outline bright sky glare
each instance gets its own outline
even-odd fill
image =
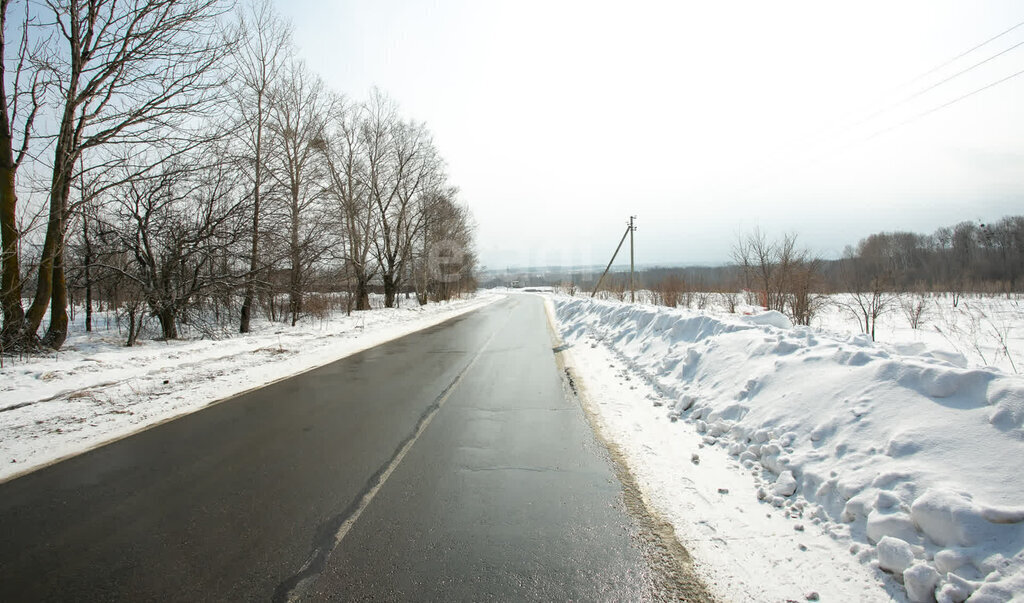
[[[994,220],[1024,209],[1024,73],[921,118],[928,111],[1024,70],[1024,25],[921,80],[912,80],[1024,20],[1024,5],[1019,0],[803,1],[645,1],[629,2],[514,0],[277,0],[280,11],[293,21],[300,54],[335,89],[362,100],[375,85],[394,97],[406,117],[426,122],[448,164],[450,177],[476,216],[481,264],[490,267],[607,263],[630,215],[636,215],[638,263],[690,264],[726,262],[737,234],[758,227],[770,233],[797,232],[803,244],[830,258],[871,232],[900,229],[926,232],[964,220]],[[918,93],[1006,49],[1004,54],[922,93]]]

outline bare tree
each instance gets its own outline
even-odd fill
[[[399,184],[402,176],[394,154],[394,138],[399,122],[395,103],[378,90],[374,90],[370,100],[366,105],[361,125],[366,155],[366,182],[371,200],[375,205],[375,215],[378,222],[378,236],[374,238],[375,251],[378,267],[385,284],[386,307],[390,307],[386,300],[393,300],[393,279],[394,259],[398,256],[394,219]]]
[[[323,150],[325,142],[327,116],[332,113],[331,104],[334,100],[324,88],[322,81],[299,61],[291,60],[280,84],[274,88],[270,124],[279,152],[273,159],[273,176],[282,190],[286,220],[288,225],[287,242],[289,269],[289,312],[293,326],[302,312],[302,300],[309,271],[324,255],[331,246],[324,204],[327,188],[323,172]]]
[[[230,44],[219,33],[218,18],[223,11],[221,0],[45,0],[51,20],[47,25],[66,46],[63,52],[53,54],[48,68],[55,80],[59,110],[50,188],[48,221],[40,260],[35,297],[27,313],[29,332],[36,333],[48,306],[50,310],[50,325],[42,342],[59,349],[67,335],[67,290],[64,263],[64,239],[69,211],[69,196],[75,165],[84,151],[112,144],[129,143],[171,137],[205,109],[219,83],[212,77]]]
[[[807,249],[792,252],[792,256],[785,262],[786,268],[785,304],[789,315],[795,324],[808,326],[827,298],[821,294],[820,272],[822,263],[820,259],[812,256]],[[795,249],[795,235],[787,235],[794,243],[791,248]]]
[[[85,292],[85,327],[87,333],[92,331],[94,281],[95,274],[94,265],[97,253],[95,242],[96,229],[99,221],[99,209],[93,184],[94,180],[86,180],[84,170],[80,170],[79,174],[77,191],[80,198],[77,216],[79,225],[77,246],[72,242],[65,243],[74,250],[71,255],[80,259],[80,268],[78,276],[78,280]],[[72,278],[72,283],[77,279]]]
[[[17,172],[27,155],[34,128],[34,123],[42,102],[45,90],[43,71],[30,62],[30,55],[39,55],[46,42],[45,38],[38,41],[30,52],[29,34],[31,25],[28,1],[25,5],[25,14],[19,25],[20,33],[10,90],[8,87],[8,26],[7,17],[10,0],[0,0],[0,236],[2,240],[2,281],[0,285],[0,297],[3,309],[3,325],[0,334],[0,349],[8,350],[27,346],[30,333],[21,300],[22,292],[19,245],[20,233],[17,224]]]
[[[875,340],[878,319],[895,308],[899,298],[893,287],[891,270],[880,257],[859,257],[852,249],[848,248],[841,263],[840,271],[847,297],[841,304],[859,323],[863,333],[868,334]]]
[[[340,228],[343,245],[343,258],[348,276],[353,281],[356,310],[369,310],[369,284],[376,272],[376,267],[372,265],[371,253],[375,244],[379,222],[376,218],[376,207],[367,185],[366,148],[362,125],[362,108],[348,105],[340,99],[335,102],[336,110],[332,117],[331,132],[325,139],[323,147],[330,182],[329,193],[338,205],[334,220]]]
[[[422,254],[425,259],[423,266],[424,293],[421,302],[432,298],[436,301],[446,301],[476,287],[475,271],[477,263],[473,242],[474,225],[468,208],[455,202],[455,189],[449,188],[442,193],[435,193],[430,204],[430,212],[425,223]]]
[[[441,164],[427,130],[423,125],[402,121],[398,116],[395,103],[378,91],[374,92],[366,106],[363,128],[366,150],[367,182],[371,197],[376,206],[376,217],[378,221],[378,235],[375,240],[375,253],[384,290],[386,307],[393,307],[407,269],[412,244],[423,225],[423,217],[416,202],[417,197],[443,185],[443,177],[440,173]]]
[[[798,249],[796,234],[788,234],[776,241],[770,241],[762,231],[756,229],[748,235],[740,237],[733,249],[733,257],[748,282],[757,288],[766,309],[787,313],[798,324],[807,325],[820,304],[820,298],[813,293],[821,263],[806,250]]]
[[[756,229],[747,235],[739,237],[733,249],[733,259],[741,269],[748,282],[759,291],[766,309],[782,311],[784,300],[778,292],[779,277],[778,272],[779,268],[777,260],[778,252],[776,245],[769,241],[766,234]]]
[[[159,321],[163,339],[178,338],[178,322],[189,308],[203,297],[219,289],[231,289],[238,282],[217,261],[229,255],[231,248],[244,239],[246,231],[245,204],[235,195],[237,177],[224,161],[201,162],[196,158],[182,158],[170,164],[163,164],[160,173],[152,176],[125,179],[125,185],[116,191],[116,224],[111,228],[121,247],[134,261],[123,268],[107,264],[110,269],[120,269],[126,277],[136,283],[151,313]]]
[[[390,253],[384,255],[382,266],[386,308],[395,305],[399,293],[403,287],[413,253],[413,246],[433,207],[432,199],[454,198],[455,192],[436,194],[447,187],[441,161],[426,129],[422,124],[400,123],[395,131],[395,161],[398,169],[397,202],[393,204],[390,219],[393,242],[384,246]]]
[[[250,179],[251,195],[251,244],[248,255],[248,268],[240,314],[240,332],[249,333],[257,281],[263,267],[260,257],[260,243],[261,215],[264,210],[263,198],[267,184],[266,167],[267,128],[270,117],[270,96],[292,51],[292,27],[278,15],[269,0],[258,0],[239,9],[238,18],[239,41],[232,65],[235,85],[234,98],[238,111],[242,148],[240,165]]]

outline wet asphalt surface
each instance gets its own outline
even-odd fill
[[[558,370],[541,298],[514,296],[472,313],[222,403],[0,485],[0,601],[77,600],[181,601],[330,600],[641,600],[672,597],[656,558],[625,505],[613,464]]]

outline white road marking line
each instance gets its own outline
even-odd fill
[[[498,333],[508,323],[508,316],[499,328],[495,330],[470,362],[449,386],[447,391],[430,414],[423,420],[415,434],[399,451],[382,474],[377,484],[365,493],[356,510],[341,525],[335,535],[335,548],[339,545],[386,482],[405,457],[464,378],[483,354]]]

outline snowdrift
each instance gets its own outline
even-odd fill
[[[552,299],[565,341],[578,346],[597,338],[670,400],[669,418],[704,435],[704,443],[723,447],[756,476],[758,499],[812,521],[836,539],[850,539],[850,550],[861,560],[892,574],[913,601],[1004,601],[1024,598],[1024,484],[1020,476],[1024,457],[1024,379],[987,368],[966,368],[967,362],[944,351],[877,345],[864,336],[847,337],[794,326],[780,313],[764,312],[752,316],[710,315],[666,308],[559,297]]]

